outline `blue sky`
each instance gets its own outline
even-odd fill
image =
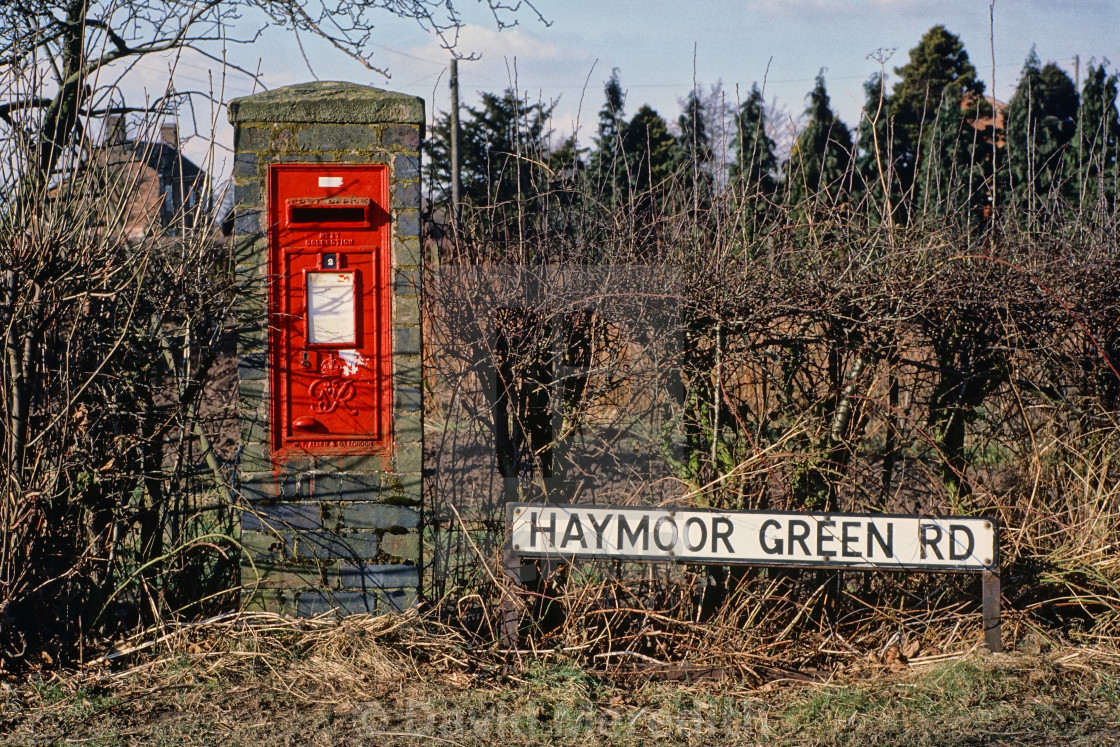
[[[534,99],[557,100],[553,126],[560,135],[577,131],[588,144],[602,100],[602,88],[613,67],[619,68],[629,114],[647,102],[672,123],[680,112],[679,102],[695,82],[706,90],[720,82],[729,107],[748,92],[752,83],[765,84],[766,100],[786,123],[800,115],[818,70],[823,69],[835,110],[851,127],[858,123],[863,96],[862,85],[880,66],[869,56],[881,49],[891,54],[886,63],[888,82],[924,32],[939,22],[961,37],[990,94],[1007,101],[1032,45],[1043,61],[1054,61],[1075,76],[1075,60],[1079,55],[1082,75],[1090,61],[1120,60],[1120,0],[995,0],[990,25],[988,0],[677,0],[536,0],[550,26],[523,12],[517,27],[499,32],[472,0],[459,1],[468,22],[461,35],[459,50],[481,58],[459,64],[463,103],[476,103],[478,91],[497,91],[514,84]],[[448,108],[447,79],[448,53],[414,24],[387,17],[374,33],[374,64],[387,68],[392,78],[371,72],[316,39],[303,40],[310,71],[290,33],[269,29],[255,45],[229,47],[229,58],[246,69],[261,70],[261,83],[269,88],[312,79],[340,79],[406,92],[426,99],[429,115]],[[207,83],[213,65],[189,54],[178,63],[179,88]],[[133,86],[158,87],[167,63],[138,69]],[[225,80],[225,99],[250,93],[253,83],[235,72]],[[222,112],[213,112],[220,140],[232,138]]]

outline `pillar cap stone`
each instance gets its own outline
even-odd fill
[[[230,123],[255,122],[362,124],[398,123],[423,125],[424,120],[424,102],[421,98],[348,82],[324,81],[291,85],[232,100],[227,104]]]

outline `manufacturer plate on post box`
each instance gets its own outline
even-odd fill
[[[388,449],[390,437],[391,380],[390,259],[387,168],[382,165],[273,164],[269,176],[269,347],[273,454],[280,457],[311,453],[363,453]]]

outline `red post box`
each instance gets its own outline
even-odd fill
[[[387,451],[391,435],[391,329],[390,246],[387,167],[379,165],[272,164],[269,168],[269,353],[271,396],[272,449],[275,456]]]

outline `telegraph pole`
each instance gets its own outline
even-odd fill
[[[460,160],[459,145],[459,100],[458,59],[453,57],[451,61],[450,76],[451,109],[450,113],[451,145],[451,185],[452,219],[453,230],[457,231],[461,214],[460,208],[461,202]]]

